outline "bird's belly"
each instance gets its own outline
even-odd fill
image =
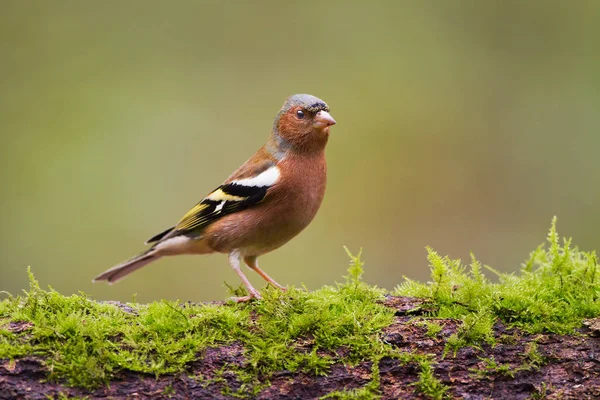
[[[303,230],[312,220],[316,211],[312,215],[304,213],[300,214],[291,212],[277,213],[277,218],[266,215],[261,207],[253,208],[223,218],[208,228],[204,236],[212,249],[219,252],[228,253],[235,249],[244,255],[260,255],[271,251],[283,245]]]

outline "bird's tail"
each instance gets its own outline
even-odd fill
[[[135,271],[156,260],[162,256],[154,254],[156,249],[152,248],[142,253],[131,259],[113,267],[107,270],[92,280],[93,282],[102,281],[106,281],[110,284],[114,283]]]

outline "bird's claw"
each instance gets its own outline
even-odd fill
[[[229,299],[237,303],[246,302],[254,299],[258,300],[262,300],[262,297],[258,291],[254,291],[250,293],[250,295],[238,297],[232,297]]]
[[[288,288],[275,283],[271,283],[272,285],[273,286],[279,289],[284,292],[288,291]]]

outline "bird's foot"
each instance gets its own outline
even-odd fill
[[[249,295],[238,297],[232,297],[229,299],[237,303],[246,302],[254,299],[258,300],[262,300],[262,297],[258,291],[254,290],[255,291],[251,291]]]
[[[286,287],[284,287],[279,284],[278,283],[273,281],[274,282],[270,282],[273,286],[279,289],[284,292],[285,292],[289,289]]]

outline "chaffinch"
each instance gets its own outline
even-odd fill
[[[285,289],[258,267],[257,258],[283,245],[303,230],[312,220],[320,207],[326,187],[326,161],[324,151],[328,140],[330,127],[336,123],[329,113],[328,105],[318,98],[307,94],[297,94],[288,98],[276,117],[267,143],[239,168],[220,186],[210,193],[181,218],[176,225],[150,238],[146,243],[152,245],[148,250],[131,259],[108,270],[96,277],[93,281],[105,281],[113,283],[140,268],[164,256],[191,254],[228,253],[230,265],[239,276],[247,289],[248,295],[234,300],[243,301],[262,298],[260,293],[254,288],[240,269],[241,259],[265,280],[280,289]]]

